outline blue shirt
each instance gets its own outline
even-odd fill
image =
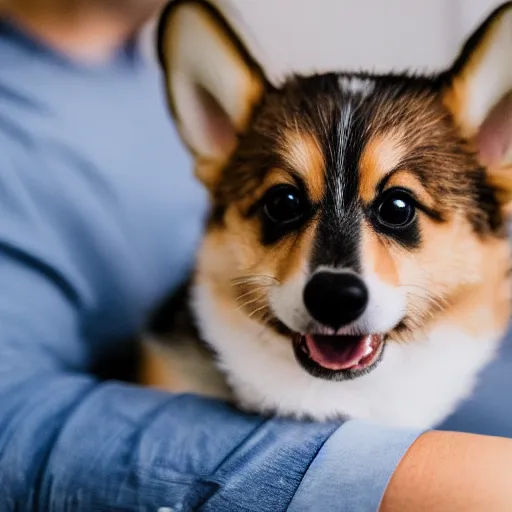
[[[124,350],[154,308],[191,266],[206,206],[206,196],[191,174],[192,165],[178,141],[166,111],[158,69],[139,55],[135,47],[126,48],[104,66],[78,65],[33,40],[5,20],[0,25],[0,287],[0,511],[21,510],[68,511],[153,511],[165,506],[175,511],[376,511],[394,467],[420,432],[386,428],[360,421],[323,424],[264,418],[243,414],[220,402],[187,395],[176,396],[111,380],[101,382],[91,371],[109,353]]]

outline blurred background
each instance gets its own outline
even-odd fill
[[[451,62],[461,43],[483,18],[502,2],[497,0],[218,0],[216,2],[235,24],[254,53],[258,56],[271,75],[277,78],[288,71],[320,71],[328,69],[369,69],[377,71],[412,69],[420,71],[440,69]],[[148,33],[147,44],[152,40]]]

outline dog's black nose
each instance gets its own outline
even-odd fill
[[[304,302],[308,311],[315,320],[334,329],[338,329],[357,319],[364,311],[368,302],[368,292],[364,283],[357,275],[347,272],[319,271],[311,277],[304,290]]]

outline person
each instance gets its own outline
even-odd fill
[[[426,432],[386,428],[366,422],[317,423],[265,418],[244,414],[223,403],[189,395],[175,396],[116,380],[99,378],[94,372],[116,373],[119,354],[125,354],[151,311],[191,267],[207,200],[190,171],[191,163],[180,145],[166,111],[158,68],[145,59],[134,35],[159,6],[159,0],[12,0],[3,5],[0,23],[0,316],[0,510],[89,511],[305,511],[438,510],[511,510],[512,497],[507,476],[512,466],[512,440],[443,431]],[[512,435],[510,414],[501,425],[495,420],[495,434]],[[462,417],[488,415],[476,399]],[[500,385],[511,382],[508,376],[494,383],[493,393],[503,393]]]

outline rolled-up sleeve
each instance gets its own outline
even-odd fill
[[[338,512],[371,512],[379,510],[381,501],[391,476],[403,456],[422,431],[390,428],[368,422],[352,420],[347,422],[334,432],[324,444],[308,469],[289,506],[288,512],[303,512],[315,510]]]

